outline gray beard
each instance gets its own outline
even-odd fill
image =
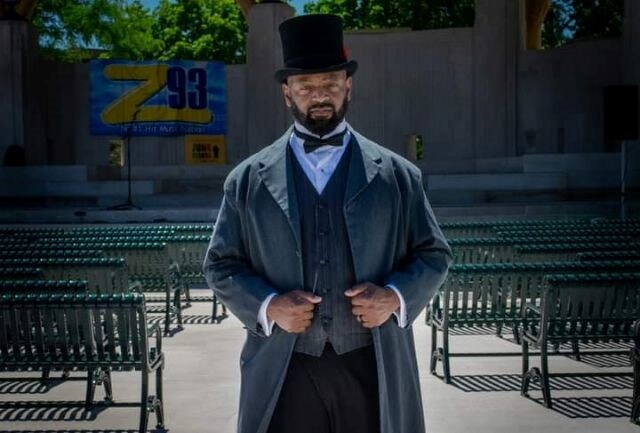
[[[324,119],[315,119],[302,112],[292,100],[291,112],[297,121],[312,133],[322,137],[335,129],[342,121],[345,117],[348,109],[348,101],[346,95],[340,110],[336,112],[334,106],[328,103],[324,104],[317,104],[309,107],[309,112],[312,108],[329,107],[334,111],[331,117]]]

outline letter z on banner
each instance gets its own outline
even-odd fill
[[[111,60],[96,60],[91,62],[90,82],[91,134],[121,136],[130,128],[131,135],[144,136],[191,135],[221,135],[226,133],[226,108],[225,67],[223,62],[179,61],[157,62],[135,62]]]

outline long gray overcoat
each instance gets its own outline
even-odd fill
[[[240,360],[241,380],[238,433],[262,433],[266,432],[282,386],[297,335],[285,332],[276,325],[272,334],[267,338],[257,322],[260,304],[273,291],[281,293],[303,288],[303,268],[301,257],[300,224],[291,170],[286,157],[286,148],[292,130],[290,128],[280,139],[242,162],[231,171],[224,184],[224,196],[203,265],[205,279],[219,298],[246,327],[247,333]],[[344,206],[344,211],[357,282],[392,283],[400,290],[406,302],[409,325],[413,322],[444,280],[452,260],[450,248],[437,224],[423,188],[420,170],[401,157],[355,132],[356,140],[350,164]],[[425,429],[412,327],[402,328],[391,319],[372,331],[378,371],[381,433],[422,433]]]

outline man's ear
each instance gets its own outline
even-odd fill
[[[282,83],[281,87],[282,89],[284,99],[287,106],[287,107],[291,108],[292,104],[290,90],[289,86],[285,83]]]
[[[346,78],[345,84],[345,88],[347,100],[350,102],[351,101],[352,81],[352,77],[350,76]]]

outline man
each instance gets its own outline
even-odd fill
[[[342,41],[341,19],[332,15],[307,15],[287,20],[279,27],[286,67],[276,72],[286,104],[294,114],[295,124],[279,140],[239,164],[229,175],[224,186],[224,197],[204,263],[204,272],[210,287],[248,329],[241,357],[241,387],[238,433],[424,433],[423,412],[411,325],[444,279],[452,259],[450,249],[437,224],[422,185],[420,170],[404,159],[360,135],[345,122],[357,62],[347,60]]]

